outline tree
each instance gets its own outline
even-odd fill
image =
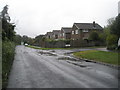
[[[37,36],[36,36],[34,40],[34,44],[38,46],[41,46],[43,37],[45,36],[43,35],[39,35]]]
[[[24,44],[26,43],[30,45],[32,45],[34,43],[33,39],[25,35],[24,34],[21,41],[25,43]]]
[[[110,29],[111,34],[118,35],[116,36],[120,37],[120,13],[116,18],[114,22],[111,27],[111,31]]]
[[[112,45],[117,44],[118,39],[116,35],[112,34],[110,34],[107,38],[107,45]]]
[[[108,23],[107,27],[111,26],[114,22],[115,20],[115,18],[113,16],[111,19],[110,17],[107,21],[107,25]]]
[[[21,44],[22,40],[22,37],[20,35],[16,35],[14,39],[14,42],[17,44]]]
[[[94,41],[98,41],[99,40],[99,36],[97,32],[91,32],[89,38],[90,40]]]
[[[1,13],[2,23],[2,40],[8,40],[13,41],[13,39],[15,35],[15,30],[14,32],[15,25],[11,23],[10,22],[10,18],[8,12],[8,5],[6,5],[3,9]]]
[[[106,41],[107,39],[107,49],[108,49],[112,50],[116,48],[117,46],[118,37],[116,35],[112,34],[111,34],[108,36],[107,37]]]

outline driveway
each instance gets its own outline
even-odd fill
[[[70,56],[71,55],[65,54],[68,53],[75,51],[73,50],[38,50],[30,48],[23,46],[17,46],[16,49],[16,53],[15,58],[11,72],[9,79],[8,88],[117,88],[118,86],[118,70],[110,67],[94,63],[82,61],[83,60],[77,60],[77,59]]]

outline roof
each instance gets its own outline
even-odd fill
[[[75,26],[79,29],[97,29],[102,30],[103,29],[99,24],[95,23],[95,28],[93,24],[94,23],[74,23]]]
[[[48,32],[45,34],[50,35],[54,32]]]
[[[72,28],[70,27],[62,27],[61,30],[62,30],[66,33],[71,33]]]
[[[60,30],[53,30],[53,32],[52,30],[53,34],[59,34],[60,32]]]

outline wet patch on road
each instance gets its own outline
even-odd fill
[[[22,53],[26,54],[29,53],[25,51]]]
[[[58,60],[68,60],[75,61],[79,61],[77,59],[70,57],[59,57]]]
[[[80,64],[68,61],[67,62],[69,63],[80,67],[85,68],[88,66],[78,63]]]
[[[51,50],[50,52],[55,52],[55,50]]]
[[[40,55],[52,56],[56,56],[58,55],[48,52],[39,51],[38,53],[42,54]]]
[[[74,58],[70,57],[59,57],[58,60],[66,60],[66,62],[80,67],[85,68],[87,67],[87,65],[83,65],[82,62],[84,62],[79,59]]]

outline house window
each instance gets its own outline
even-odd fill
[[[83,32],[88,32],[88,30],[83,30]]]
[[[63,35],[64,37],[64,32]]]
[[[78,30],[75,30],[75,34],[78,34]]]
[[[63,35],[59,34],[60,37]]]
[[[50,35],[49,38],[50,40]]]
[[[72,31],[72,34],[74,34],[74,31]]]

